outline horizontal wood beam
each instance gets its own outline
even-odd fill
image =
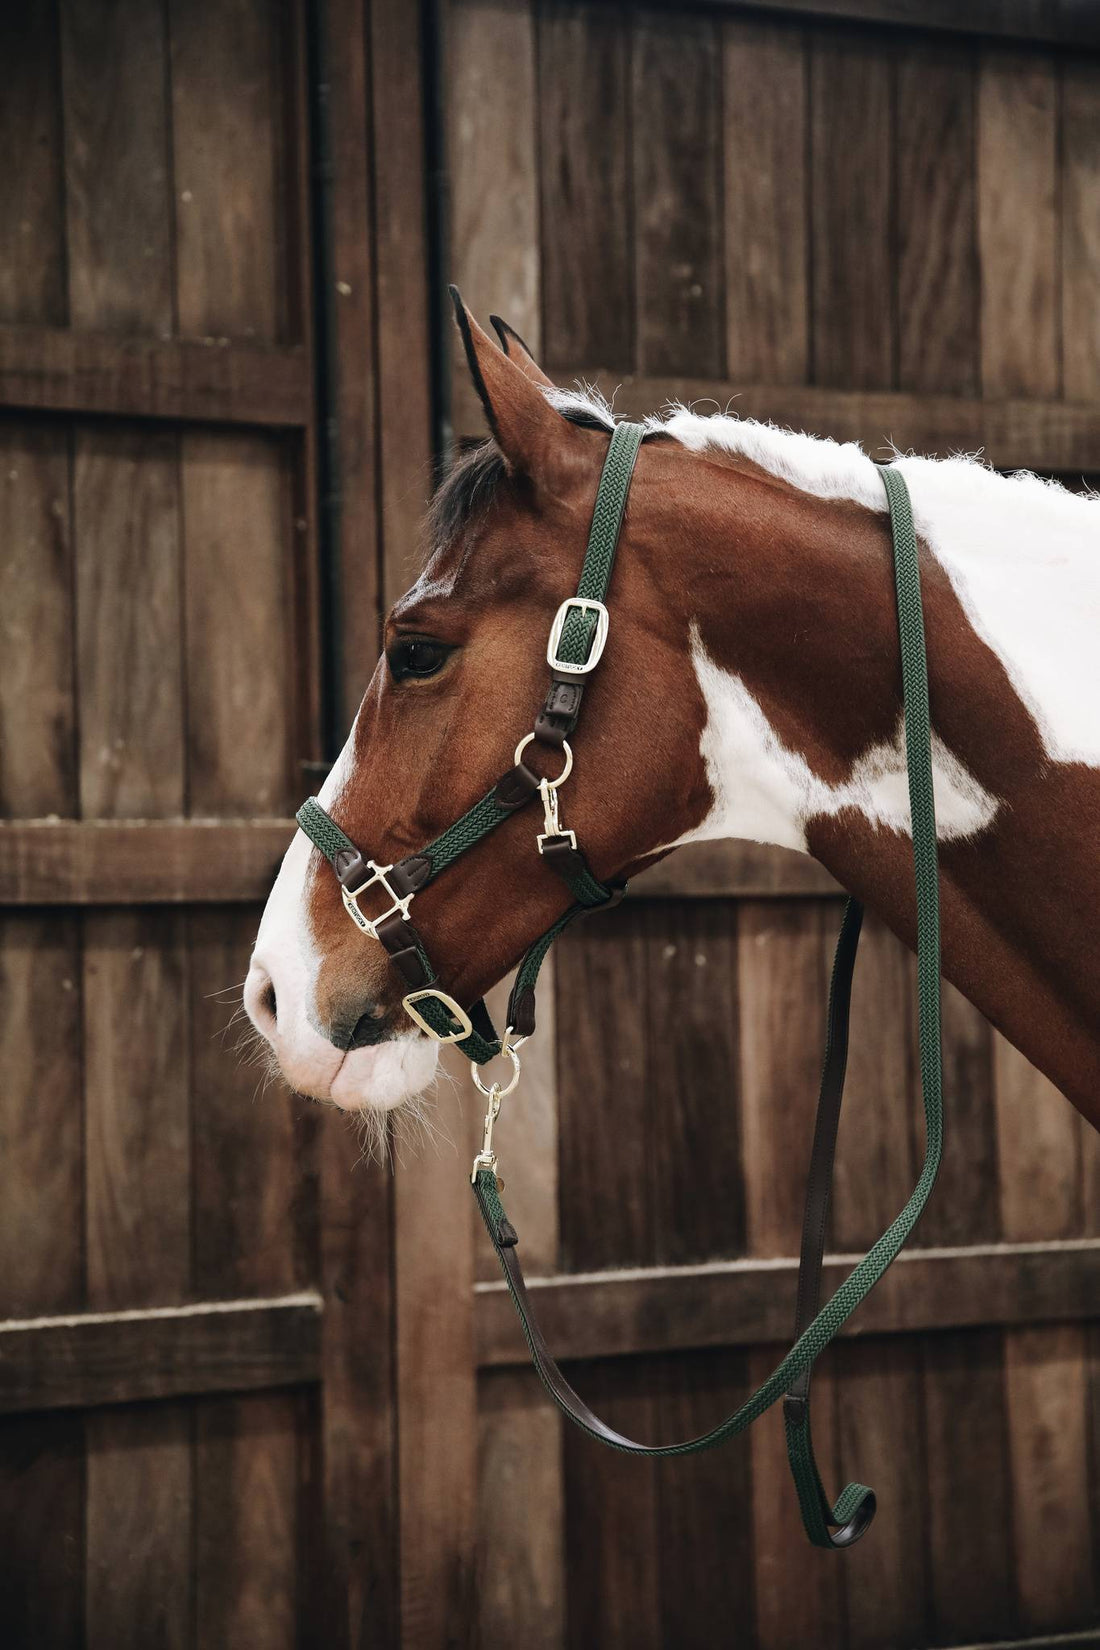
[[[693,7],[735,13],[788,15],[794,18],[823,18],[1047,43],[1082,46],[1100,46],[1100,15],[1093,0],[1001,0],[690,0]]]
[[[0,406],[53,412],[238,424],[277,428],[301,428],[310,422],[313,396],[309,360],[304,348],[251,345],[222,339],[191,340],[139,338],[68,330],[0,325]]]
[[[903,450],[945,456],[954,452],[982,450],[984,457],[997,468],[1027,468],[1044,472],[1100,472],[1100,403],[1023,400],[981,400],[939,395],[837,390],[798,386],[748,386],[722,381],[622,376],[595,366],[556,371],[560,384],[578,379],[599,385],[621,415],[641,417],[658,411],[669,402],[700,403],[700,411],[729,410],[739,415],[863,445],[873,457],[888,457],[892,444]]]
[[[257,1390],[319,1381],[322,1299],[312,1291],[283,1297],[203,1303],[179,1307],[0,1321],[0,1414],[131,1402],[223,1392]]]
[[[572,1360],[692,1348],[788,1342],[793,1321],[798,1263],[786,1258],[558,1276],[527,1280],[541,1326],[556,1357]],[[1019,1325],[1100,1318],[1100,1239],[953,1249],[913,1249],[903,1254],[841,1333],[848,1335],[905,1333],[990,1324]],[[477,1358],[481,1366],[524,1364],[529,1355],[505,1284],[494,1282],[475,1285]],[[826,1265],[823,1300],[832,1295],[859,1256],[830,1256]]]
[[[231,903],[265,899],[295,827],[292,819],[216,820],[98,822],[42,820],[0,824],[0,905],[85,905],[206,902]]]
[[[840,895],[844,891],[818,861],[792,850],[739,841],[715,841],[684,846],[630,882],[630,895],[645,898],[679,898],[738,897],[753,898]]]

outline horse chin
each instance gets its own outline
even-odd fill
[[[344,1056],[325,1096],[341,1109],[349,1112],[392,1111],[421,1093],[434,1079],[438,1058],[438,1044],[418,1034],[407,1034],[385,1042],[348,1051]]]

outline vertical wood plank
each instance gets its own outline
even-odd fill
[[[84,1451],[83,1428],[79,1414],[62,1412],[50,1415],[6,1417],[0,1427],[0,1641],[11,1646],[49,1646],[49,1650],[84,1650],[83,1608],[84,1602]]]
[[[537,355],[541,342],[538,199],[538,180],[535,140],[536,99],[535,30],[530,1],[479,0],[451,7],[449,26],[449,163],[453,278],[469,304],[483,319],[494,312],[509,322]],[[485,418],[469,375],[457,333],[451,346],[452,420],[459,437],[481,436]]]
[[[565,1629],[566,1581],[564,1559],[563,1419],[532,1371],[499,1370],[483,1374],[479,1386],[478,1547],[477,1625],[484,1647],[520,1643],[528,1650],[563,1650]]]
[[[173,433],[92,428],[76,434],[73,487],[74,535],[76,544],[81,814],[85,817],[151,817],[180,815],[184,801],[182,647],[181,638],[177,440]]]
[[[196,1411],[195,1513],[196,1527],[196,1641],[203,1645],[247,1645],[252,1650],[290,1650],[296,1641],[296,1521],[298,1474],[297,1407],[292,1397],[276,1394],[201,1402]]]
[[[891,158],[894,147],[891,86],[893,51],[879,36],[838,29],[810,34],[811,110],[812,352],[814,383],[826,386],[875,389],[891,388],[895,375],[895,283],[892,253],[893,217]]]
[[[806,169],[806,45],[803,30],[736,17],[726,25],[724,35],[725,223],[727,373],[732,380],[781,384],[806,382],[809,374],[808,204]]]
[[[695,374],[725,377],[721,184],[720,50],[717,25],[710,19],[641,11],[633,20],[631,106],[643,116],[632,121],[637,310],[636,370],[650,374]]]
[[[1060,333],[1056,185],[1056,108],[1054,75],[1051,60],[1036,51],[989,45],[982,50],[979,73],[978,184],[983,392],[990,396],[1055,396],[1059,388]]]
[[[278,250],[283,229],[278,206],[279,122],[283,119],[277,74],[279,10],[259,0],[170,0],[173,155],[176,192],[176,263],[179,328],[184,335],[244,337],[273,342],[287,333],[279,292],[287,287]]]
[[[743,902],[739,916],[739,983],[742,1116],[742,1137],[745,1168],[747,1246],[749,1253],[764,1256],[797,1254],[821,1059],[826,987],[822,942],[825,907],[818,902]]]
[[[289,562],[286,497],[280,447],[268,437],[249,434],[191,433],[181,437],[187,692],[188,803],[191,814],[276,815],[287,806],[290,783],[288,689],[284,674],[288,653],[287,575]]]
[[[571,1650],[586,1650],[595,1645],[625,1644],[636,1650],[657,1650],[662,1642],[659,1591],[659,1519],[656,1463],[605,1449],[571,1426],[565,1432],[567,1643]],[[656,1407],[653,1368],[642,1360],[611,1360],[578,1366],[574,1383],[591,1407],[616,1429],[642,1441],[655,1438]]]
[[[1012,1635],[1016,1622],[1012,1521],[1012,1491],[1007,1456],[1007,1434],[1003,1377],[1002,1335],[997,1330],[981,1330],[927,1338],[923,1344],[929,1527],[929,1598],[934,1641],[953,1644]]]
[[[543,246],[543,344],[547,367],[601,366],[630,371],[634,364],[631,198],[627,136],[629,88],[629,47],[625,17],[618,7],[594,7],[550,1],[539,9],[539,151],[542,222],[546,229]]]
[[[0,61],[6,68],[4,95],[0,102],[0,152],[6,159],[0,174],[0,242],[5,250],[0,266],[0,320],[10,323],[64,325],[67,318],[63,189],[63,150],[56,4],[52,3],[23,7],[0,7]]]
[[[61,37],[65,109],[65,190],[68,236],[69,312],[73,326],[134,334],[167,335],[173,331],[173,318],[165,20],[162,7],[139,0],[61,0]]]
[[[1075,62],[1067,58],[1060,63],[1062,106],[1061,160],[1062,174],[1062,234],[1061,259],[1063,322],[1062,353],[1062,379],[1064,392],[1068,399],[1089,399],[1100,395],[1100,309],[1095,298],[1100,285],[1100,82],[1094,61]]]
[[[1033,1241],[1078,1235],[1082,1222],[1079,1147],[1080,1136],[1076,1116],[1062,1094],[1002,1037],[994,1038],[994,1063],[1002,1230],[1005,1240]]]
[[[190,1412],[181,1405],[157,1405],[96,1411],[87,1418],[87,1541],[86,1615],[88,1643],[110,1645],[113,1650],[184,1650],[192,1644],[192,1473]],[[167,1530],[175,1532],[171,1543],[163,1539]]]
[[[1095,1623],[1097,1600],[1092,1565],[1088,1470],[1088,1384],[1086,1331],[1077,1325],[1010,1331],[1005,1338],[1006,1399],[1010,1433],[1016,1570],[1022,1627],[1030,1632],[1062,1631]]]
[[[968,45],[952,40],[950,44],[908,42],[897,64],[897,138],[899,387],[907,390],[975,395],[980,381],[974,110],[975,62]]]
[[[652,1142],[649,1137],[645,1058],[647,1011],[645,997],[646,917],[639,907],[623,907],[595,922],[566,933],[557,946],[557,1023],[569,1027],[569,1052],[559,1068],[561,1233],[562,1266],[568,1271],[647,1262],[652,1257]]]
[[[0,809],[6,814],[37,816],[76,813],[75,724],[71,646],[73,558],[69,501],[68,439],[63,431],[47,426],[4,425],[0,430],[0,588],[0,638],[5,666],[0,674]]]
[[[659,1263],[679,1264],[741,1254],[746,1243],[738,1075],[738,947],[735,909],[727,902],[682,904],[655,901],[645,910],[646,999],[650,1032],[646,1066],[652,1157],[658,1171],[652,1175],[653,1259]]]
[[[1000,1191],[998,1161],[998,1129],[993,1080],[993,1033],[987,1020],[947,981],[942,984],[941,1007],[944,1097],[949,1116],[950,1137],[934,1195],[914,1237],[917,1244],[950,1245],[997,1242],[1001,1234]],[[920,1093],[916,1050],[911,1053],[915,1093]],[[923,1139],[918,1135],[918,1149],[923,1151]],[[917,1131],[923,1126],[914,1118]]]

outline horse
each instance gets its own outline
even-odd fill
[[[621,529],[603,663],[587,687],[566,813],[596,878],[614,885],[690,842],[729,838],[780,845],[812,856],[913,948],[916,915],[889,523],[880,470],[858,446],[677,405],[647,420]],[[1100,554],[1100,501],[1025,473],[1003,477],[972,457],[899,457],[917,529],[926,632],[945,976],[1100,1129],[1100,955],[1092,937],[1100,901]],[[546,636],[553,614],[575,589],[615,414],[593,391],[556,387],[512,328],[494,316],[495,342],[458,300],[455,314],[489,435],[454,463],[427,513],[425,570],[386,618],[384,651],[319,802],[350,840],[385,865],[417,850],[468,809],[497,777],[546,691]],[[383,948],[352,922],[322,856],[301,830],[290,844],[264,911],[245,987],[245,1009],[293,1088],[347,1110],[386,1113],[411,1101],[433,1078],[439,1046],[403,1007],[403,986]],[[473,1005],[565,910],[571,896],[535,853],[531,820],[520,811],[416,897],[416,920],[450,1000]],[[541,772],[557,774],[561,756],[545,750]]]

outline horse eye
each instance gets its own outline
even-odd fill
[[[387,662],[394,681],[400,681],[408,677],[421,678],[431,677],[441,669],[451,650],[441,643],[421,638],[408,638],[397,641],[387,652]]]

